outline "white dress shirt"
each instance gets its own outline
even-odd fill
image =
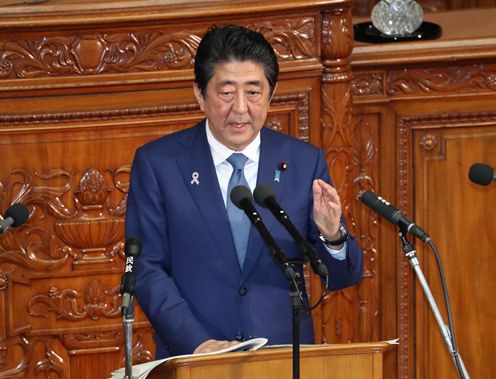
[[[219,184],[225,205],[227,204],[227,190],[229,181],[233,171],[233,167],[226,159],[234,153],[243,153],[248,159],[244,168],[244,174],[251,191],[253,192],[256,186],[260,153],[260,133],[258,133],[255,139],[241,151],[235,151],[230,149],[215,139],[208,125],[208,119],[206,122],[206,133],[212,156]],[[342,248],[338,250],[331,249],[325,246],[327,250],[335,259],[344,260],[346,256],[346,241]]]

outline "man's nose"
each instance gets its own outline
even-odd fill
[[[245,94],[236,94],[234,101],[233,108],[234,112],[239,113],[246,113],[248,109],[247,106],[247,100]]]

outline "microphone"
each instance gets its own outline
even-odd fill
[[[412,221],[407,218],[403,213],[377,194],[372,191],[368,190],[359,195],[362,202],[392,224],[405,228],[405,230],[423,241],[430,240],[428,234]]]
[[[318,254],[315,250],[301,234],[290,220],[288,216],[282,208],[278,204],[275,193],[269,185],[263,184],[259,184],[254,191],[254,197],[256,202],[263,207],[268,208],[276,218],[286,229],[296,242],[300,250],[309,258],[313,271],[322,277],[326,277],[328,274],[327,266],[323,263]]]
[[[494,181],[496,181],[496,175],[494,174],[494,170],[490,165],[482,163],[475,163],[470,167],[468,175],[470,180],[474,183],[479,185],[486,186],[490,184]]]
[[[4,233],[9,227],[16,227],[20,226],[26,222],[29,216],[29,210],[24,204],[20,203],[16,203],[9,207],[6,212],[3,220],[0,220],[0,233]]]
[[[131,304],[134,293],[135,284],[136,278],[135,268],[136,261],[139,256],[141,252],[141,242],[138,238],[131,236],[126,240],[125,245],[125,251],[126,259],[125,268],[122,280],[120,291],[122,298],[121,308],[121,312],[124,316],[127,312]]]
[[[246,186],[238,185],[231,189],[230,198],[234,205],[243,210],[252,224],[257,230],[261,236],[269,250],[269,254],[273,257],[282,269],[285,275],[288,279],[293,280],[296,274],[287,261],[282,250],[277,245],[275,241],[267,229],[260,216],[253,205],[253,198],[251,192]]]

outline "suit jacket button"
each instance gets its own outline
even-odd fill
[[[241,296],[245,296],[247,294],[248,290],[247,288],[243,287],[239,289],[239,293]]]
[[[237,341],[243,341],[244,339],[244,333],[241,331],[237,331],[236,336],[237,337],[235,337]]]

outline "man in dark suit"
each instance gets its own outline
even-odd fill
[[[136,297],[156,331],[157,357],[213,351],[253,337],[267,337],[271,344],[291,343],[292,339],[292,315],[288,280],[270,255],[260,236],[243,213],[236,215],[230,206],[229,192],[234,181],[239,180],[253,190],[257,184],[266,183],[272,186],[280,204],[296,227],[315,248],[328,269],[330,289],[339,289],[355,284],[360,280],[363,268],[363,256],[355,240],[344,231],[339,197],[331,183],[322,150],[289,136],[271,130],[263,126],[276,85],[279,68],[274,51],[261,34],[242,27],[227,26],[209,30],[199,45],[195,61],[194,95],[207,118],[194,127],[157,139],[137,150],[132,169],[126,221],[126,234],[138,236],[142,241],[142,253],[137,263]],[[265,208],[257,208],[273,237],[288,259],[302,259],[302,254],[288,233]],[[314,343],[311,313],[305,312],[300,319],[301,343]],[[242,160],[241,168],[237,168],[231,157]]]

